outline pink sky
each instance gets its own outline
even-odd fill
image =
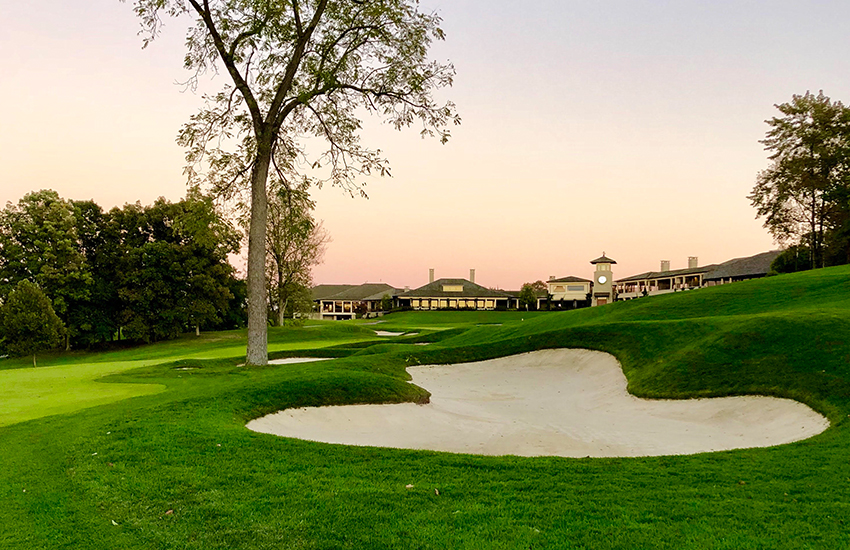
[[[364,125],[363,142],[383,150],[391,161],[393,178],[368,180],[369,200],[353,199],[334,187],[315,191],[317,214],[334,239],[313,275],[316,283],[384,282],[413,287],[426,283],[429,267],[440,277],[466,277],[472,267],[480,284],[510,289],[550,275],[591,277],[590,260],[605,252],[617,261],[615,278],[658,268],[660,259],[670,259],[673,269],[687,266],[687,256],[698,256],[701,266],[776,248],[745,198],[768,160],[759,142],[767,128],[763,121],[777,113],[772,105],[790,100],[792,94],[822,89],[831,98],[850,102],[850,61],[845,54],[850,6],[842,2],[771,2],[769,6],[731,2],[541,2],[532,13],[506,1],[430,0],[422,5],[441,12],[449,40],[434,48],[434,58],[453,60],[458,71],[455,86],[442,95],[455,101],[463,120],[447,145],[420,139],[415,130],[399,133],[373,120]],[[35,4],[7,3],[0,12],[0,145],[0,202],[15,201],[32,189],[54,188],[67,198],[92,199],[106,207],[164,196],[175,201],[185,193],[182,150],[173,141],[180,126],[201,105],[201,98],[174,83],[187,78],[182,69],[182,24],[170,22],[159,41],[143,52],[131,6],[114,0],[92,0],[81,5],[49,0]],[[219,76],[204,86],[214,91],[225,79]]]

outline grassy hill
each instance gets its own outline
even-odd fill
[[[850,548],[850,267],[839,267],[560,313],[413,312],[386,316],[383,323],[311,323],[305,328],[279,330],[272,338],[274,355],[317,355],[339,357],[333,361],[250,369],[239,367],[243,334],[225,333],[100,355],[45,357],[43,371],[0,360],[0,374],[0,427],[8,395],[17,398],[17,417],[7,416],[0,437],[0,548]],[[244,428],[246,420],[281,408],[346,403],[422,401],[428,393],[407,383],[406,365],[476,360],[551,347],[579,347],[611,352],[621,361],[632,392],[640,396],[679,398],[753,393],[794,397],[828,415],[833,427],[809,440],[785,446],[685,456],[626,459],[584,459],[491,457],[330,445],[253,433]],[[40,392],[51,391],[54,399],[75,401],[79,387],[54,374],[49,385],[19,386],[12,374],[45,378],[54,368],[90,387],[116,388],[111,400],[32,416],[45,406]],[[373,329],[419,333],[395,338],[376,338]],[[157,391],[127,399],[123,392],[133,386]]]

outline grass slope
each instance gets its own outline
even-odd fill
[[[321,340],[323,348],[303,353],[340,357],[334,361],[252,369],[235,367],[237,360],[188,342],[154,346],[149,356],[179,361],[126,370],[105,379],[103,386],[135,384],[165,388],[158,393],[0,427],[0,548],[817,548],[850,548],[850,429],[850,268],[832,268],[572,312],[531,315],[452,312],[393,314],[377,327],[347,323],[325,324],[280,336],[292,346]],[[754,393],[798,397],[829,416],[833,427],[813,439],[785,446],[687,456],[628,459],[583,459],[490,457],[329,445],[252,433],[243,427],[246,420],[280,408],[344,403],[421,401],[427,393],[407,383],[406,365],[481,359],[549,347],[581,347],[608,351],[620,358],[632,392],[653,398]],[[372,344],[370,329],[420,331],[419,335]],[[284,346],[277,354],[295,353]]]

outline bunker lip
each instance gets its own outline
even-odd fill
[[[474,363],[408,367],[413,383],[432,392],[430,404],[355,405],[284,410],[249,422],[247,427],[254,431],[327,443],[497,455],[585,457],[623,457],[676,455],[778,445],[806,439],[824,431],[829,425],[828,420],[804,404],[788,399],[759,396],[746,396],[684,400],[645,400],[629,394],[621,367],[612,355],[590,350],[562,349],[539,351]]]

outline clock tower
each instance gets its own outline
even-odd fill
[[[604,305],[613,301],[613,275],[611,269],[611,265],[617,262],[607,257],[604,252],[602,256],[590,262],[591,264],[595,265],[595,269],[591,302],[591,306]]]

